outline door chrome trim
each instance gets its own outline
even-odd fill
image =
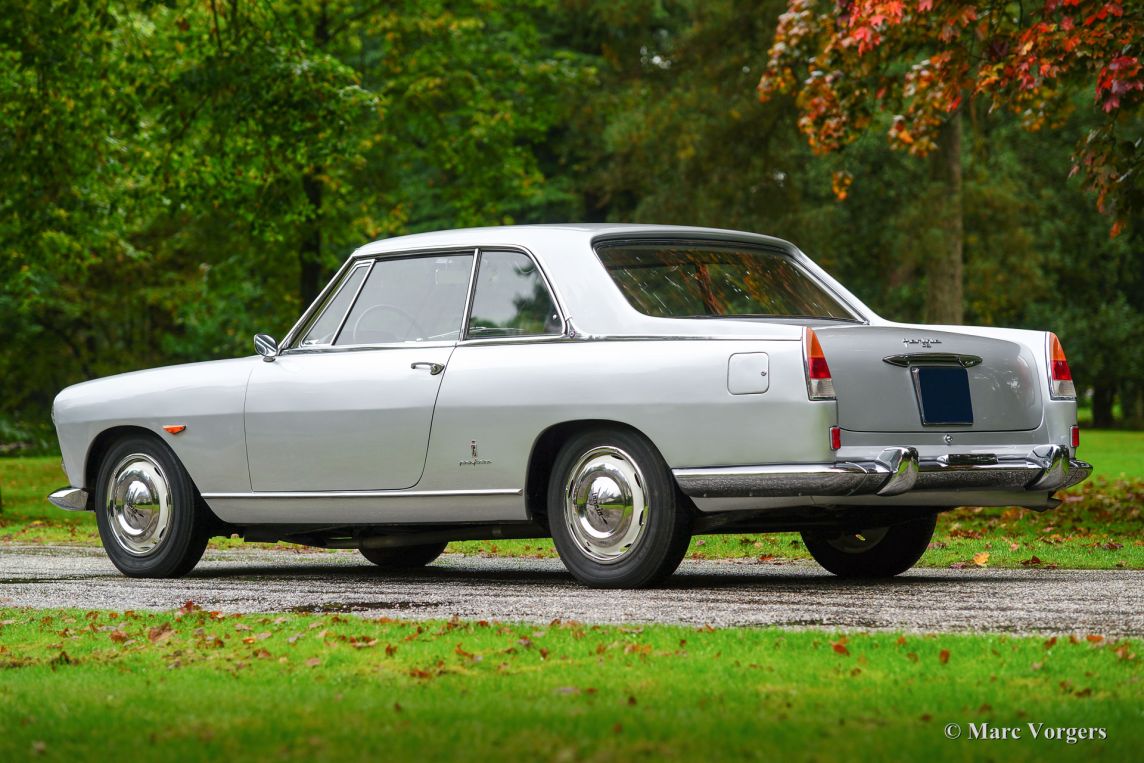
[[[476,490],[441,490],[419,491],[383,490],[369,491],[271,491],[255,492],[201,493],[203,499],[308,499],[331,498],[407,498],[469,496],[523,496],[523,489],[478,489]]]

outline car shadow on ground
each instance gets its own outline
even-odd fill
[[[554,566],[543,569],[521,569],[508,566],[498,569],[490,565],[478,569],[448,565],[434,565],[410,571],[383,570],[370,565],[353,566],[342,564],[261,565],[231,564],[224,566],[212,565],[196,569],[189,577],[193,579],[239,579],[287,582],[292,579],[321,579],[333,582],[400,582],[412,585],[446,582],[453,585],[520,584],[544,584],[577,588],[581,585],[564,569]],[[788,590],[861,589],[871,587],[912,589],[952,585],[1008,585],[1017,577],[1024,584],[1055,584],[1053,575],[1031,576],[1020,571],[1012,577],[1002,574],[933,574],[926,570],[917,570],[900,577],[871,580],[846,580],[812,568],[798,571],[761,566],[754,568],[737,567],[723,572],[680,570],[656,587],[654,590],[741,589],[747,586],[772,591],[778,588]]]

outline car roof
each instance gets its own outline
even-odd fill
[[[723,229],[689,226],[611,223],[567,223],[561,224],[499,226],[457,229],[413,234],[378,240],[364,245],[354,252],[355,257],[428,248],[460,246],[494,246],[499,245],[538,246],[557,240],[566,242],[570,236],[575,236],[586,242],[607,238],[664,236],[669,237],[747,241],[789,250],[795,248],[788,242],[774,237],[753,233]]]

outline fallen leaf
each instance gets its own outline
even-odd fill
[[[173,629],[169,622],[164,622],[161,626],[152,628],[148,632],[148,638],[151,643],[156,644],[168,640],[173,634]]]
[[[981,567],[987,566],[990,556],[989,552],[979,552],[973,556],[973,562],[976,566]]]
[[[188,600],[177,610],[177,614],[181,616],[190,614],[196,611],[200,611],[201,607],[197,606],[192,600]]]
[[[950,651],[947,649],[942,649],[939,654],[939,662],[943,665],[948,663],[950,658]]]
[[[1050,649],[1056,644],[1058,639],[1054,636],[1043,643],[1043,647],[1046,649]]]
[[[834,652],[840,655],[847,656],[851,655],[849,651],[845,644],[841,642],[832,642],[832,648]]]
[[[1095,644],[1100,643],[1104,641],[1104,637],[1102,635],[1094,634],[1090,634],[1086,636],[1086,640],[1090,643]]]
[[[306,660],[305,663],[307,666],[312,668],[319,666],[321,662],[319,658],[315,657]]]
[[[1019,563],[1024,566],[1036,566],[1042,564],[1042,560],[1034,555],[1030,558],[1022,561]]]

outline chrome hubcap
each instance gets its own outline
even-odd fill
[[[836,549],[845,553],[859,554],[868,551],[881,542],[886,537],[889,527],[866,529],[857,533],[844,534],[828,540],[829,544]]]
[[[643,475],[630,457],[619,448],[603,446],[591,450],[582,456],[572,470],[565,491],[567,525],[576,544],[585,555],[599,563],[613,563],[618,561],[635,546],[643,532],[647,516],[647,507]]]
[[[107,515],[112,537],[121,548],[132,555],[142,556],[153,552],[167,536],[172,518],[172,500],[170,487],[160,465],[146,454],[132,454],[121,460],[112,471],[106,498]]]

